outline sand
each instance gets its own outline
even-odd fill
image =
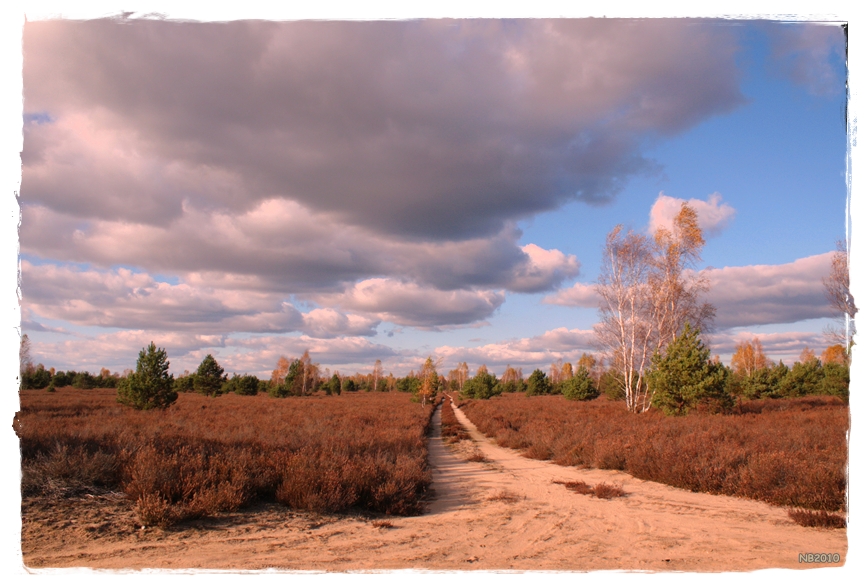
[[[432,570],[539,570],[584,571],[607,569],[655,571],[747,571],[766,568],[814,568],[821,565],[799,563],[799,553],[838,553],[841,561],[821,566],[843,565],[847,551],[847,531],[799,527],[788,518],[786,510],[755,501],[686,491],[607,470],[581,470],[525,458],[484,438],[458,408],[456,414],[473,439],[446,446],[440,438],[440,412],[435,414],[429,448],[433,475],[432,494],[426,514],[415,517],[373,517],[361,515],[319,515],[295,512],[278,505],[263,505],[166,529],[141,527],[121,494],[61,501],[27,499],[22,508],[22,551],[26,567],[85,567],[109,569],[192,568],[248,570],[269,569],[336,571],[413,569]],[[574,493],[555,481],[620,485],[627,495],[609,500]],[[474,452],[486,458],[483,462],[466,461]]]

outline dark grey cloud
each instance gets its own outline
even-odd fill
[[[708,117],[731,110],[742,102],[733,55],[737,44],[730,28],[682,21],[597,20],[183,23],[99,21],[26,23],[24,37],[25,109],[39,119],[27,124],[22,199],[74,215],[166,225],[184,215],[183,204],[205,210],[247,211],[266,198],[285,198],[334,216],[339,222],[410,240],[459,240],[499,233],[507,222],[578,199],[597,204],[610,200],[631,176],[654,168],[638,151],[647,139],[678,132]]]

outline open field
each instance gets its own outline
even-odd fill
[[[741,405],[741,414],[708,416],[667,417],[653,410],[640,415],[628,413],[623,404],[602,398],[589,402],[568,402],[560,396],[529,397],[509,394],[490,400],[465,401],[461,408],[482,432],[502,446],[522,450],[526,457],[554,462],[561,465],[621,470],[635,477],[695,491],[746,497],[777,505],[835,512],[844,510],[846,490],[848,407],[834,397],[808,397],[797,399],[752,401]]]
[[[260,502],[280,502],[297,510],[339,512],[354,508],[386,514],[410,514],[421,512],[421,498],[430,480],[425,437],[432,408],[412,403],[408,395],[369,394],[277,400],[263,395],[249,397],[226,395],[216,399],[186,393],[166,411],[138,411],[116,404],[114,390],[61,390],[55,393],[32,391],[22,393],[22,408],[14,424],[21,440],[23,496],[64,496],[123,491],[133,504],[141,525],[167,525]]]
[[[297,436],[302,429],[316,437],[315,429],[353,445],[358,455],[373,452],[380,436],[365,428],[373,421],[416,438],[430,411],[401,394],[364,394],[279,400],[256,397],[225,396],[214,399],[182,394],[176,407],[162,414],[158,432],[149,414],[115,409],[110,392],[61,390],[53,397],[43,393],[22,393],[28,407],[17,423],[21,435],[42,436],[25,460],[25,495],[22,506],[22,550],[28,567],[291,569],[338,571],[384,569],[474,570],[479,569],[740,571],[774,567],[811,568],[798,562],[798,553],[820,551],[840,554],[841,565],[847,555],[847,531],[800,527],[788,517],[786,509],[747,499],[696,493],[633,477],[622,471],[568,467],[525,457],[484,437],[459,409],[444,409],[443,421],[449,429],[442,434],[440,409],[435,411],[427,441],[425,474],[431,481],[414,510],[422,515],[384,515],[358,503],[339,513],[261,499],[239,507],[144,528],[132,499],[109,485],[87,487],[69,476],[36,490],[39,483],[27,478],[36,462],[46,465],[54,446],[48,443],[47,434],[61,435],[73,453],[107,435],[125,438],[99,444],[118,445],[137,437],[154,441],[154,435],[182,437],[181,429],[198,429],[209,441],[223,429],[235,435],[272,431],[284,418],[283,437]],[[97,433],[97,412],[114,414],[103,426],[114,432]],[[425,437],[390,443],[425,448]],[[278,439],[260,439],[259,447],[277,452]],[[233,452],[233,442],[213,442],[213,446]],[[270,423],[250,425],[254,413]],[[302,422],[318,414],[323,416],[320,424]],[[182,421],[195,415],[197,421],[185,427]],[[335,445],[322,438],[318,446]],[[79,458],[78,465],[96,458]]]

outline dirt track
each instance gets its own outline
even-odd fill
[[[170,568],[258,569],[273,568],[336,571],[379,569],[473,570],[480,569],[547,570],[592,570],[603,569],[701,571],[739,571],[781,567],[809,568],[798,563],[799,552],[840,553],[842,565],[847,551],[846,531],[803,528],[793,523],[783,509],[748,500],[690,492],[636,479],[622,472],[568,468],[523,457],[488,440],[456,408],[456,416],[468,429],[473,439],[448,448],[440,439],[440,411],[435,414],[429,450],[433,474],[433,497],[427,515],[386,519],[391,526],[377,527],[371,518],[360,516],[318,516],[292,512],[281,506],[268,505],[166,530],[153,528],[141,530],[127,504],[118,498],[91,498],[50,507],[36,501],[24,506],[22,545],[25,563],[28,567]],[[608,500],[573,493],[552,481],[621,484],[627,496]],[[487,461],[470,463],[463,458],[478,449]]]

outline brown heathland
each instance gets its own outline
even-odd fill
[[[846,484],[848,407],[835,397],[811,397],[783,400],[760,400],[741,405],[740,414],[711,416],[698,414],[682,417],[667,417],[654,410],[640,415],[627,412],[623,404],[602,398],[589,402],[569,402],[558,396],[504,395],[495,399],[466,401],[460,407],[484,434],[495,439],[498,445],[522,450],[529,459],[551,460],[559,465],[621,470],[633,476],[694,491],[745,497],[783,506],[838,512],[844,509]]]
[[[429,483],[426,436],[433,407],[412,403],[409,395],[368,394],[276,400],[265,396],[226,395],[215,399],[184,393],[168,410],[137,411],[116,403],[114,390],[59,389],[56,393],[21,392],[22,407],[14,425],[21,440],[23,496],[95,494],[122,491],[133,502],[141,524],[167,526],[185,520],[233,510],[258,502],[279,502],[299,511],[338,512],[353,508],[387,514],[413,514],[422,511],[422,497]]]

